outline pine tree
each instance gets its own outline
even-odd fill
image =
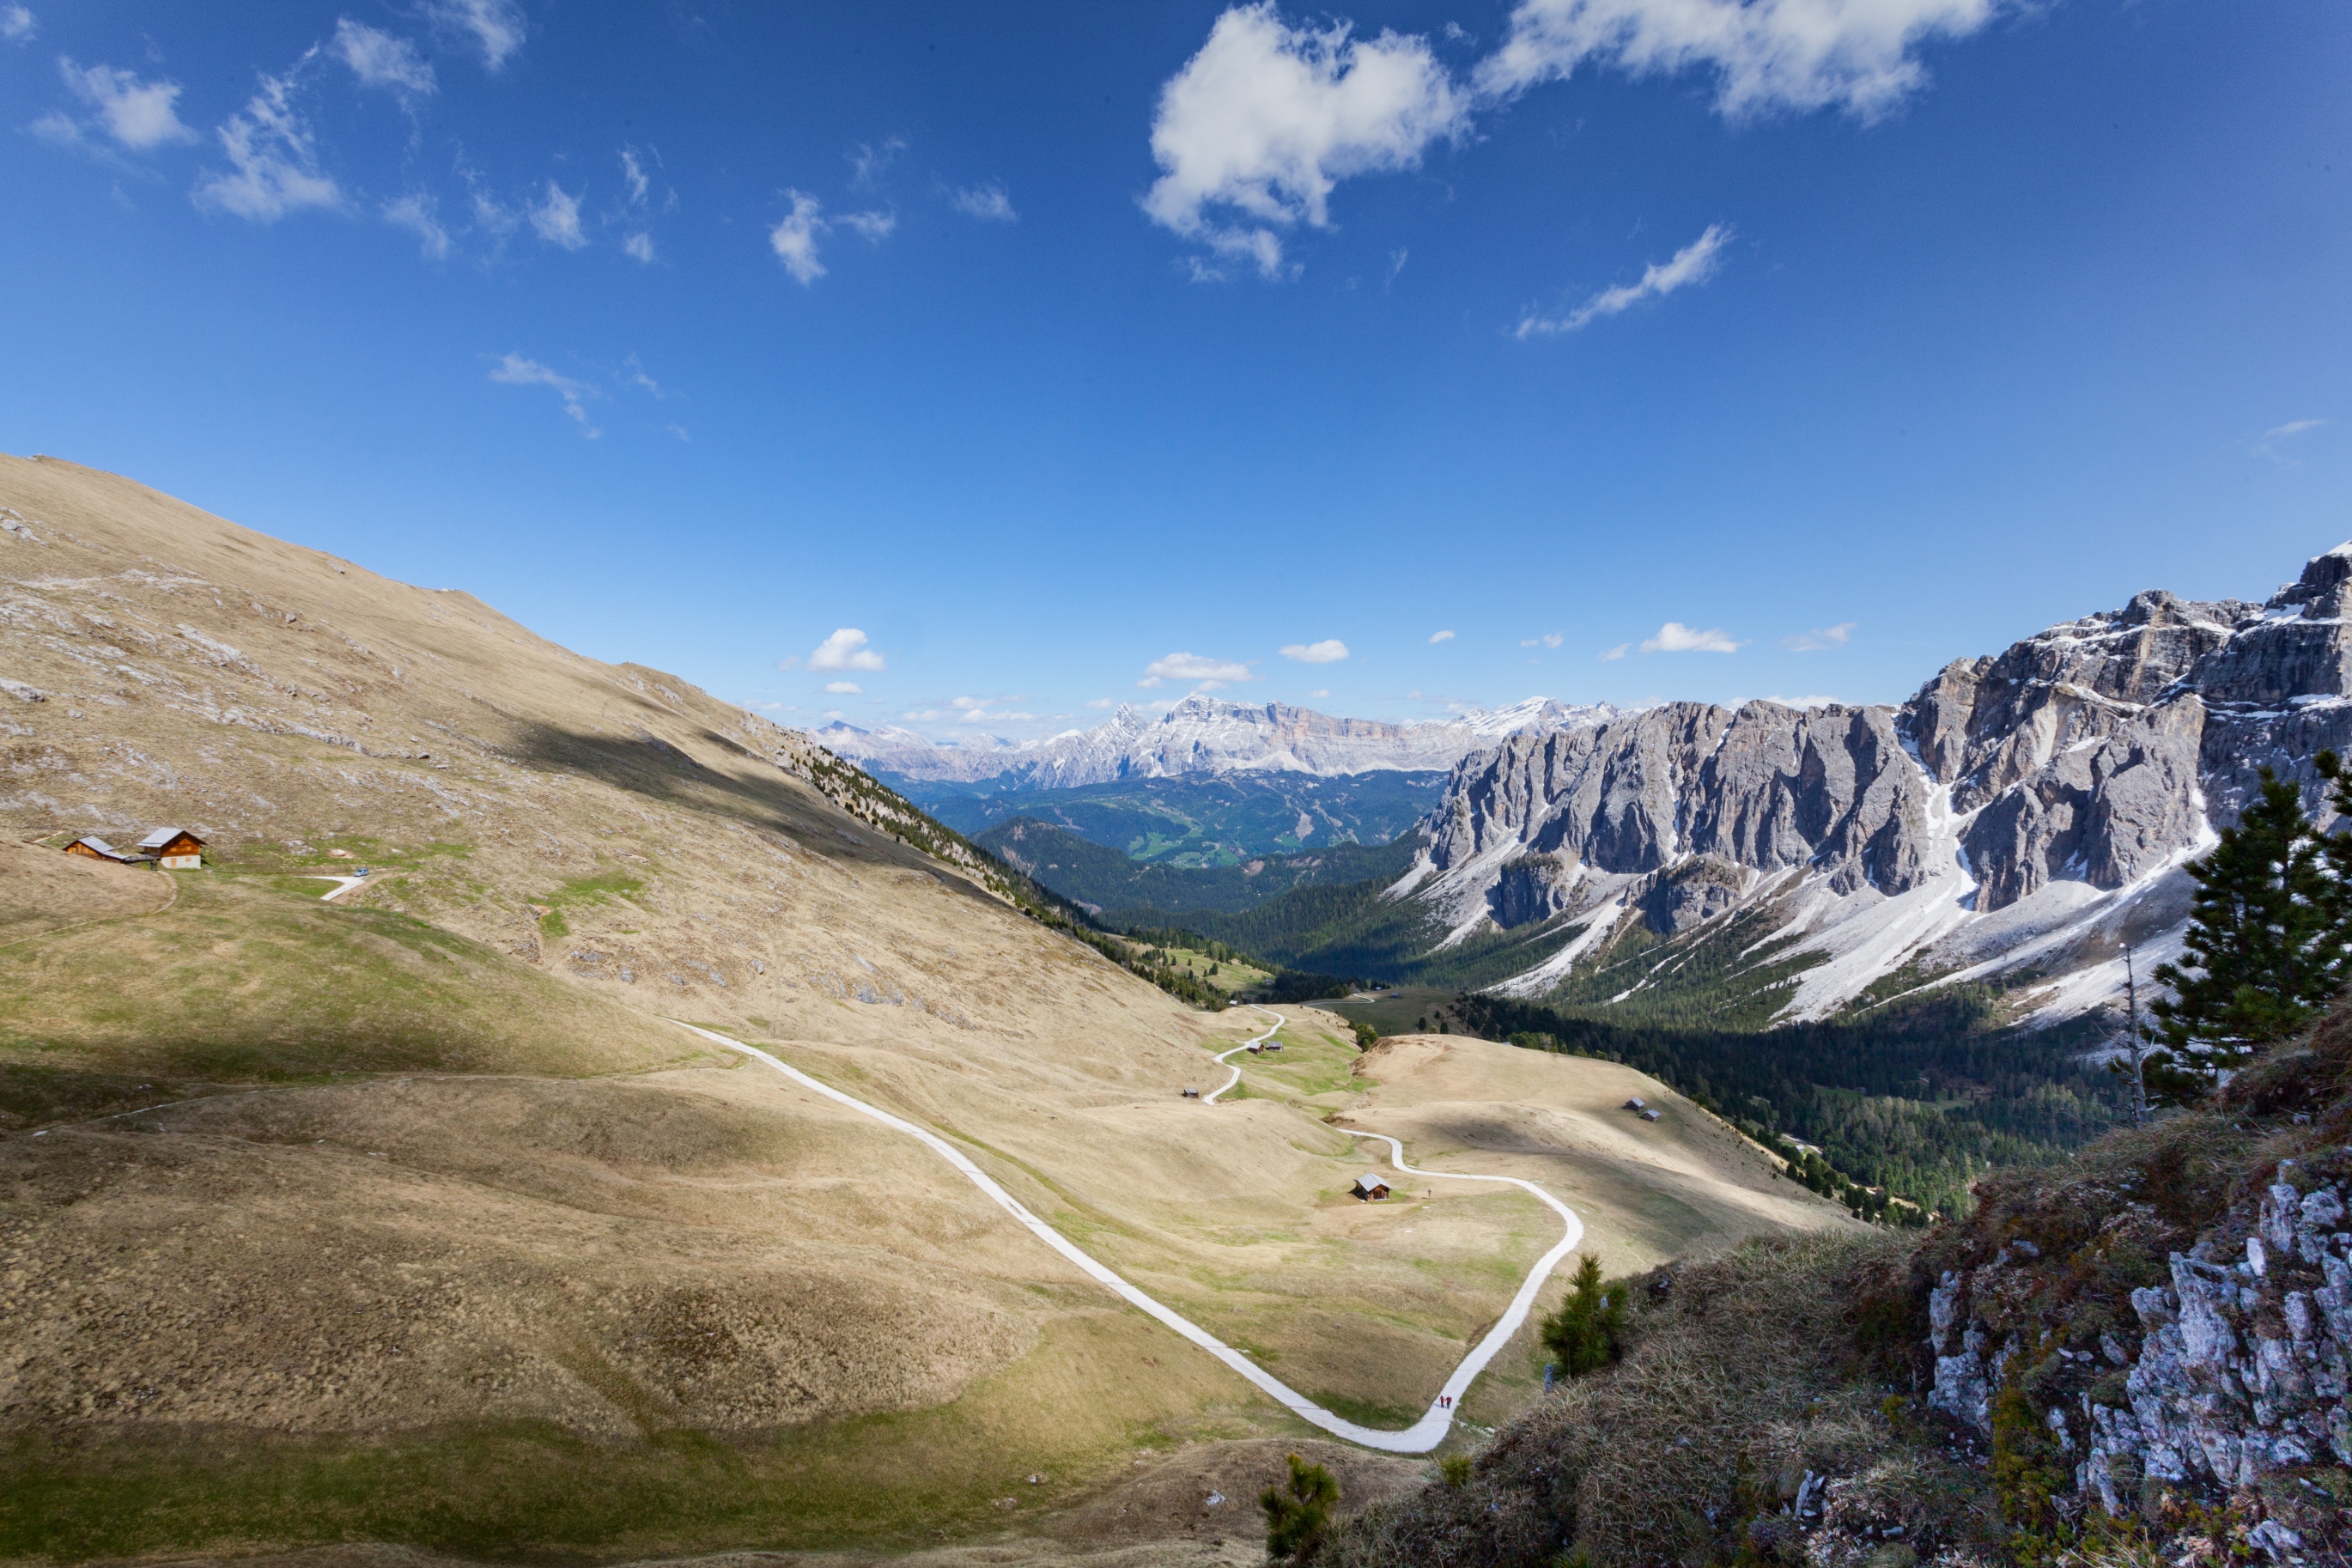
[[[1287,1496],[1281,1487],[1269,1486],[1262,1492],[1260,1501],[1267,1521],[1267,1550],[1269,1560],[1303,1564],[1312,1562],[1320,1550],[1340,1492],[1337,1483],[1325,1466],[1307,1463],[1296,1453],[1287,1456],[1289,1473]]]
[[[2179,1104],[2200,1098],[2264,1044],[2289,1037],[2320,1015],[2346,987],[2352,952],[2352,904],[2340,874],[2352,868],[2347,847],[2321,836],[2303,812],[2300,791],[2263,768],[2259,795],[2211,853],[2186,868],[2198,884],[2182,963],[2158,966],[2152,977],[2176,994],[2150,1004],[2161,1046],[2146,1058],[2145,1075],[2151,1095]],[[2324,754],[2323,774],[2335,780],[2341,772],[2332,753]]]
[[[1599,1259],[1588,1254],[1581,1256],[1570,1299],[1543,1326],[1542,1340],[1545,1350],[1570,1377],[1583,1375],[1616,1361],[1622,1351],[1626,1315],[1621,1293],[1605,1294]]]

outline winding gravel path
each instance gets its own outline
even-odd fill
[[[1535,1264],[1504,1314],[1455,1368],[1421,1418],[1402,1432],[1360,1426],[1317,1405],[1258,1366],[1245,1355],[1147,1294],[1088,1255],[1028,1209],[962,1152],[936,1133],[846,1094],[761,1049],[675,1019],[669,1020],[713,1043],[751,1058],[803,1087],[925,1143],[1055,1251],[1124,1300],[1212,1354],[1304,1420],[1345,1440],[1374,1449],[1401,1454],[1428,1453],[1443,1441],[1453,1423],[1454,1404],[1524,1323],[1547,1277],[1582,1238],[1582,1223],[1574,1211],[1533,1183],[1514,1177],[1427,1171],[1405,1163],[1401,1144],[1390,1135],[1339,1130],[1388,1144],[1395,1170],[1413,1176],[1502,1184],[1524,1189],[1558,1213],[1565,1223],[1562,1239]],[[1265,1033],[1215,1057],[1218,1061],[1272,1036],[1284,1021],[1277,1013]],[[1240,1079],[1237,1066],[1227,1083],[1203,1099],[1211,1103]]]

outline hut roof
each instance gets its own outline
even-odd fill
[[[178,826],[167,826],[154,829],[139,841],[139,847],[142,849],[159,849],[168,845],[184,834],[188,837],[196,839],[199,844],[203,842],[199,837]]]
[[[1385,1187],[1389,1184],[1375,1173],[1368,1173],[1356,1177],[1354,1184],[1354,1190],[1360,1193],[1370,1192],[1377,1188]]]

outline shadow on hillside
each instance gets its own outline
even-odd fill
[[[706,729],[701,738],[738,765],[714,769],[657,736],[587,733],[557,726],[524,724],[515,730],[515,760],[537,768],[579,773],[665,805],[726,815],[760,829],[789,835],[796,847],[831,859],[920,867],[957,889],[985,900],[988,895],[963,878],[845,816],[836,816],[808,785]]]

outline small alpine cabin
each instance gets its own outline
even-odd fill
[[[83,836],[66,847],[64,853],[122,864],[132,858],[126,853],[116,849],[104,839],[92,836]]]
[[[153,856],[162,868],[167,869],[193,869],[201,868],[205,841],[193,833],[179,827],[168,826],[156,829],[142,839],[138,847],[142,852]]]
[[[1376,1174],[1368,1173],[1356,1178],[1352,1187],[1353,1194],[1362,1201],[1381,1201],[1389,1197],[1391,1191],[1389,1184],[1380,1179]]]

